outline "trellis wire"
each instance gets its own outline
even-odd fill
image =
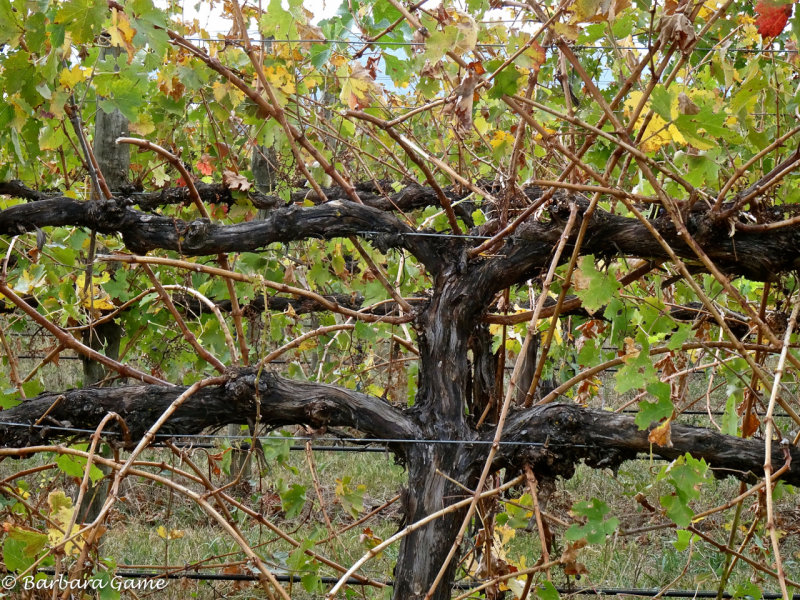
[[[611,588],[589,587],[578,588],[556,587],[559,594],[594,596],[612,595],[616,596],[621,595],[651,597],[661,592],[661,597],[688,598],[718,598],[718,591],[689,590],[671,589],[662,591],[658,588]],[[115,576],[123,578],[143,578],[176,580],[183,579],[207,581],[260,581],[257,575],[240,573],[234,574],[169,573],[163,574],[152,572],[127,570],[114,573]],[[276,580],[282,583],[301,583],[301,576],[272,573]],[[474,582],[457,582],[453,585],[454,589],[468,590],[485,581]],[[347,581],[347,585],[356,586],[368,586],[372,583],[351,578]],[[776,600],[782,597],[780,593],[763,592],[761,597],[767,600]],[[324,584],[335,584],[340,580],[336,577],[320,576],[320,581]],[[52,568],[38,569],[39,573],[54,575],[56,570]],[[376,582],[391,588],[394,584],[393,579]],[[721,598],[733,598],[734,594],[727,592],[722,592]],[[800,600],[800,594],[794,594],[791,600]]]
[[[471,445],[493,445],[493,440],[461,440],[439,439],[404,439],[347,437],[325,438],[302,436],[254,436],[261,441],[343,442],[358,443],[403,444],[448,444]],[[233,440],[253,440],[253,435],[203,434],[155,434],[155,439],[210,439]],[[95,430],[40,424],[31,424],[0,421],[0,426],[5,426],[23,428],[46,429],[71,433],[85,433],[94,434]],[[563,446],[585,448],[591,448],[595,446],[569,443],[560,444],[553,442],[507,441],[500,441],[499,445],[534,446],[542,447],[553,446]],[[104,431],[100,435],[108,435],[119,436],[120,432]]]
[[[424,47],[427,42],[401,41],[377,41],[334,39],[327,38],[323,39],[260,39],[192,37],[186,37],[186,41],[233,43],[248,43],[265,45],[280,44],[315,43],[328,44],[389,46],[406,47]],[[795,54],[799,51],[786,48],[748,48],[731,46],[727,48],[721,47],[694,47],[691,52],[706,52],[722,50],[728,52],[762,54]],[[571,48],[577,50],[618,50],[647,51],[651,49],[647,46],[621,46],[599,45],[576,45]],[[496,44],[476,44],[476,49],[487,48],[516,48],[517,46],[510,44],[494,43]],[[544,50],[552,50],[558,47],[554,45],[544,46]]]

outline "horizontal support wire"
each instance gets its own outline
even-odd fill
[[[241,43],[262,44],[260,45],[311,43],[330,44],[357,45],[425,47],[426,42],[402,41],[379,41],[336,39],[272,39],[255,39],[233,38],[187,37],[187,41],[206,42]],[[797,54],[799,50],[794,50],[787,48],[748,48],[731,46],[727,48],[713,47],[696,47],[690,51],[695,52],[706,52],[722,50],[728,52],[760,54]],[[612,50],[648,51],[652,48],[643,45],[639,46],[582,45],[571,46],[573,50],[585,51],[598,50]],[[475,48],[517,48],[522,45],[496,43],[494,44],[476,44]],[[544,46],[545,51],[557,49],[555,45]]]
[[[690,590],[673,589],[663,590],[656,588],[612,588],[590,587],[579,588],[555,587],[559,594],[580,595],[588,596],[619,595],[650,597],[660,593],[661,597],[686,598],[718,598],[718,591]],[[155,572],[128,570],[120,570],[113,575],[122,578],[142,578],[175,580],[180,579],[212,581],[259,581],[259,576],[254,574],[212,574],[173,572],[164,574]],[[300,582],[302,576],[272,573],[276,580],[281,583]],[[456,589],[467,590],[488,581],[479,580],[472,582],[457,582],[452,586]],[[352,578],[347,580],[347,585],[356,586],[369,586],[373,583]],[[322,576],[319,578],[323,584],[333,584],[338,583],[339,577]],[[782,597],[780,593],[762,592],[762,598],[769,600],[776,600]],[[36,572],[55,576],[55,568],[43,568]],[[390,587],[394,585],[394,580],[377,581],[377,583]],[[723,592],[721,598],[733,598],[734,594],[727,592]],[[791,600],[800,600],[800,594],[794,594]]]

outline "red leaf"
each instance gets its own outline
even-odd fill
[[[763,37],[774,37],[780,34],[785,27],[792,12],[792,8],[791,4],[780,4],[766,0],[761,0],[756,5],[755,9],[757,16],[755,23],[759,34]]]
[[[207,176],[211,175],[213,171],[213,167],[210,163],[211,157],[207,154],[203,154],[201,158],[196,165],[198,171]]]

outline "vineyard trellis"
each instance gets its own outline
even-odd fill
[[[800,575],[780,498],[800,481],[797,326],[800,219],[797,215],[799,17],[792,1],[762,0],[754,7],[733,0],[504,2],[346,2],[337,14],[318,23],[300,1],[221,4],[231,30],[217,39],[176,10],[144,0],[66,0],[40,4],[0,0],[0,141],[2,348],[9,383],[0,400],[0,459],[42,457],[2,475],[3,563],[16,579],[36,572],[79,582],[113,575],[102,549],[133,477],[192,502],[236,548],[237,568],[248,568],[267,598],[290,598],[296,573],[311,596],[342,597],[353,579],[396,599],[558,597],[564,581],[593,574],[582,561],[627,531],[608,502],[586,494],[554,515],[555,481],[575,477],[579,466],[616,473],[639,455],[658,456],[669,464],[646,473],[633,498],[649,529],[673,531],[686,562],[654,596],[668,595],[704,557],[699,546],[723,557],[713,570],[714,596],[772,594],[789,599]],[[360,495],[343,476],[329,499],[309,442],[304,448],[308,484],[257,481],[253,498],[238,497],[247,461],[229,466],[233,450],[198,449],[204,462],[174,442],[234,424],[252,440],[245,454],[262,470],[268,458],[284,464],[291,440],[272,442],[265,432],[299,425],[315,439],[379,440],[405,470],[397,532],[361,532],[361,556],[340,559],[334,504],[360,524]],[[47,391],[45,376],[64,352],[82,356],[85,388]],[[29,366],[5,333],[35,332],[48,340],[43,359]],[[288,523],[316,502],[322,529],[291,532],[261,509],[271,501]],[[519,560],[506,552],[517,531],[531,531],[535,549]],[[700,498],[717,477],[740,481],[705,507]],[[364,570],[392,548],[391,578]],[[681,424],[679,417],[706,407],[709,427]],[[264,530],[287,548],[280,556],[262,544]],[[154,442],[178,464],[144,457]],[[214,481],[224,464],[234,481]],[[102,500],[87,514],[82,508],[91,496]],[[71,476],[74,500],[61,487]]]

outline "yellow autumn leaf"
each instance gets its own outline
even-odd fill
[[[503,325],[499,324],[490,324],[489,326],[490,334],[493,336],[502,335]]]
[[[700,9],[698,13],[698,17],[706,21],[717,9],[719,5],[718,0],[706,0]]]
[[[513,144],[514,140],[514,136],[504,131],[496,130],[493,135],[489,142],[493,149],[497,149],[501,147],[505,144]]]
[[[339,99],[351,109],[356,109],[363,108],[370,105],[373,99],[374,95],[380,93],[380,87],[373,81],[365,67],[359,63],[354,63],[349,70],[349,75],[344,79]]]
[[[312,338],[304,341],[298,346],[298,350],[303,351],[310,350],[316,348],[318,344],[317,340]]]
[[[476,129],[481,135],[485,135],[490,128],[490,125],[486,119],[483,116],[479,115],[474,118],[473,122]]]
[[[744,47],[751,48],[761,44],[761,37],[756,26],[750,22],[742,26],[742,33],[741,42]]]
[[[687,142],[675,125],[669,124],[659,115],[654,113],[641,137],[642,141],[640,145],[644,152],[654,152],[673,142],[683,147]],[[630,117],[642,98],[642,92],[637,91],[631,93],[629,98],[625,103],[625,114]],[[643,117],[649,110],[649,101],[636,120],[636,127],[640,129],[644,121]],[[679,114],[677,100],[677,96],[673,101],[671,108],[671,118],[677,118]],[[698,148],[702,150],[708,148]]]
[[[516,530],[508,525],[497,525],[495,528],[495,543],[501,548],[506,547],[512,539],[514,539],[516,534]]]
[[[147,112],[143,112],[138,115],[138,120],[130,124],[130,130],[140,136],[146,136],[155,131],[155,125],[151,113]]]
[[[296,91],[294,76],[286,68],[281,65],[275,65],[264,68],[264,73],[267,80],[271,85],[277,88],[286,94],[294,94]]]
[[[78,64],[77,64],[70,69],[63,69],[59,76],[59,81],[62,86],[71,89],[78,83],[88,79],[91,69],[85,68]]]
[[[94,275],[92,279],[92,286],[85,290],[85,274],[81,273],[76,278],[76,289],[84,307],[93,310],[113,310],[115,306],[109,294],[102,288],[102,284],[107,282],[111,279],[109,273],[105,272],[99,275]],[[93,298],[88,297],[93,293]]]
[[[157,529],[157,535],[163,539],[168,540],[179,539],[185,536],[185,531],[178,529],[172,529],[168,531],[162,524]]]
[[[107,30],[110,36],[112,46],[119,47],[124,47],[128,55],[128,64],[132,62],[135,53],[135,49],[132,43],[136,30],[131,25],[126,15],[112,8],[112,24]]]
[[[47,500],[50,507],[49,519],[56,526],[48,528],[47,533],[51,546],[55,546],[59,544],[68,537],[75,534],[80,530],[80,526],[76,524],[73,525],[70,531],[66,531],[69,525],[72,520],[75,509],[72,505],[72,501],[62,490],[57,490],[50,493]],[[64,552],[68,555],[79,555],[82,548],[82,542],[77,539],[64,545]]]
[[[333,67],[338,68],[343,66],[348,63],[348,59],[344,56],[340,54],[334,54],[330,57],[329,62]]]
[[[454,17],[457,34],[452,49],[454,53],[460,55],[472,51],[475,47],[477,43],[478,26],[473,18],[469,15],[455,11]]]
[[[224,83],[217,81],[212,84],[212,91],[214,98],[216,102],[221,102],[228,93],[227,87]]]
[[[552,135],[556,133],[556,130],[550,128],[545,126],[542,127],[547,134]],[[534,135],[534,139],[537,141],[543,141],[543,135],[538,132]]]

